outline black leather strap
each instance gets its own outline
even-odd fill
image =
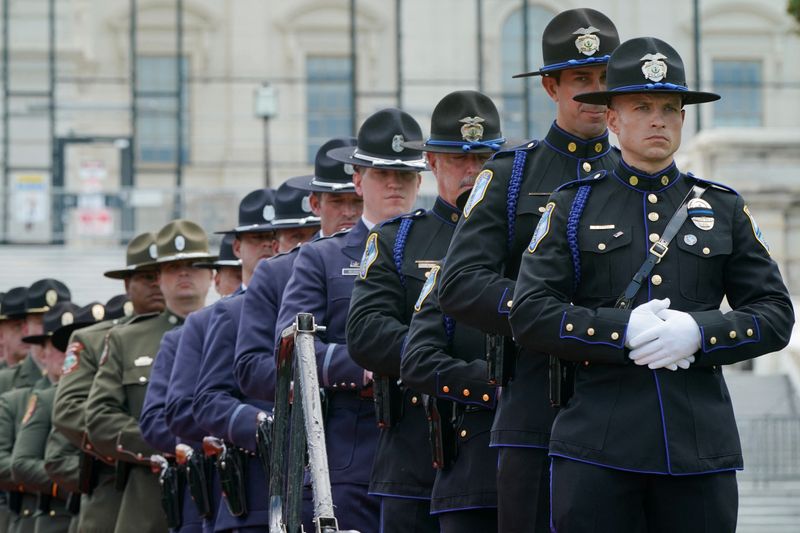
[[[625,290],[620,296],[615,304],[615,308],[628,309],[634,300],[644,281],[650,274],[653,268],[668,251],[670,243],[685,221],[688,215],[687,205],[690,200],[700,198],[707,189],[707,185],[696,184],[687,194],[667,225],[660,239],[651,246],[647,257]]]

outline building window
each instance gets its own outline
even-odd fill
[[[763,107],[762,102],[762,66],[760,61],[718,60],[714,59],[713,64],[714,91],[722,95],[722,99],[713,105],[714,127],[760,127],[763,121],[762,114]]]
[[[335,57],[309,56],[306,61],[307,93],[307,160],[312,164],[320,146],[333,137],[350,136],[353,129],[351,122],[352,98],[351,73],[351,63],[349,58]]]
[[[178,99],[178,81],[175,56],[142,56],[137,59],[137,114],[136,123],[137,133],[136,144],[138,161],[144,163],[177,163],[177,131],[179,120],[177,111]],[[183,128],[182,159],[185,164],[189,161],[189,142],[188,85],[187,81],[188,61],[184,56],[181,61],[182,75],[184,82],[181,88],[183,105],[181,110],[180,119]]]
[[[525,138],[524,96],[525,84],[522,79],[512,79],[514,74],[536,70],[543,65],[541,43],[543,30],[555,14],[540,6],[531,5],[528,9],[528,51],[529,65],[524,65],[523,42],[523,12],[520,8],[511,13],[503,24],[501,45],[502,61],[503,132],[506,137],[521,139]],[[530,82],[530,100],[528,121],[530,136],[540,137],[546,134],[555,116],[555,106],[541,85],[539,77],[533,77]]]

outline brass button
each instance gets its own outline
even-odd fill
[[[651,277],[651,280],[652,284],[657,286],[661,284],[663,280],[661,276],[657,274]]]
[[[143,460],[143,455],[141,453],[137,453],[136,456],[137,460]]]
[[[660,235],[656,233],[651,233],[648,238],[649,238],[650,242],[655,243],[660,239]]]
[[[582,165],[583,170],[588,173],[589,172],[592,170],[591,164],[587,162],[584,162]]]
[[[655,204],[656,202],[657,204],[658,199],[656,195],[651,193],[652,194],[649,194],[647,198],[649,203]]]
[[[23,516],[29,516],[30,514],[30,510],[28,509],[24,509],[23,512]]]
[[[599,153],[602,151],[603,147],[602,143],[596,143],[594,147],[595,152]]]
[[[619,338],[619,333],[617,332],[612,332],[611,337],[612,340],[618,340]]]
[[[708,247],[704,247],[702,251],[703,253],[703,254],[707,255],[710,254],[710,248]]]
[[[669,180],[670,181],[668,176],[665,175],[661,177],[661,184],[665,186],[669,184]]]
[[[465,438],[467,435],[467,431],[466,429],[462,429],[460,432],[460,436],[463,438]]]
[[[445,394],[450,392],[449,386],[443,386],[442,388],[442,392],[445,393]]]
[[[465,397],[469,397],[471,393],[469,389],[464,389],[462,392],[463,396]]]
[[[659,220],[659,214],[654,212],[650,212],[652,213],[648,213],[648,218],[650,221],[655,222]]]
[[[716,337],[712,337],[709,339],[709,343],[713,345],[714,345],[718,342],[717,341]]]
[[[573,331],[574,325],[570,323],[567,323],[565,327],[566,331],[570,332]]]
[[[587,367],[591,364],[590,363],[587,359],[586,361],[583,361],[583,365],[586,367]]]
[[[754,333],[753,329],[747,329],[746,333],[748,337],[752,337]]]
[[[538,208],[538,210],[540,213],[544,213],[546,210],[547,209],[543,206],[542,206]]]
[[[606,249],[606,244],[602,243],[599,243],[597,247],[598,249],[602,251]]]
[[[572,142],[570,142],[567,147],[570,152],[574,152],[577,150],[577,146],[576,143]]]
[[[638,177],[634,176],[629,177],[629,181],[630,185],[634,186],[638,185],[639,179],[638,181]]]
[[[592,336],[596,333],[595,332],[594,328],[590,328],[587,330],[587,334],[590,336]]]
[[[513,306],[513,300],[508,300],[506,304],[507,307],[510,308]]]
[[[451,220],[454,222],[458,222],[459,216],[458,214],[454,213],[452,213],[451,216]]]
[[[411,403],[414,405],[416,405],[418,402],[419,401],[417,396],[412,396],[411,399]]]
[[[737,335],[736,331],[732,331],[734,330],[730,331],[729,336],[731,339],[735,339],[737,336]]]
[[[484,394],[482,395],[482,399],[484,402],[488,402],[490,400],[490,396],[488,394]]]
[[[50,517],[55,517],[56,515],[56,511],[52,510],[48,512]]]
[[[85,448],[90,451],[91,449],[92,451],[92,444],[90,443],[86,443]]]

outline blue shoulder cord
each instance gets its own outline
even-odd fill
[[[443,319],[443,323],[445,331],[448,341],[448,346],[452,345],[453,340],[454,336],[455,324],[455,320],[448,315],[442,314]]]
[[[579,188],[571,206],[568,217],[566,233],[568,243],[572,257],[574,276],[574,288],[577,289],[581,278],[581,273],[580,252],[578,246],[578,225],[590,193],[591,189],[591,185],[584,185]]]
[[[507,201],[508,235],[508,246],[509,250],[513,244],[515,233],[515,223],[517,206],[527,154],[527,150],[516,150],[514,157],[512,171],[508,186]]]
[[[402,269],[404,257],[404,251],[407,239],[413,220],[412,218],[405,218],[401,220],[395,240],[393,250],[393,257],[397,272],[399,278],[402,286],[405,288],[406,282]]]

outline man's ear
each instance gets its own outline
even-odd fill
[[[558,102],[558,80],[551,76],[543,76],[541,79],[541,83],[544,89],[548,95],[554,102]]]
[[[608,107],[606,111],[606,116],[607,128],[611,131],[616,135],[620,134],[619,133],[618,122],[618,115],[615,109]]]
[[[233,242],[232,246],[232,250],[234,254],[236,257],[241,259],[241,240],[237,237],[236,237]]]

